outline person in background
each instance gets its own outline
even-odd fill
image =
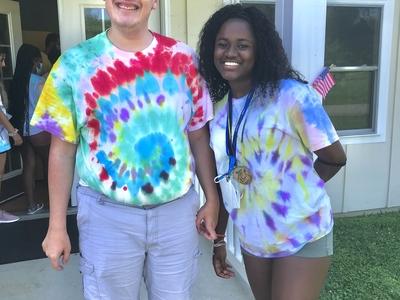
[[[16,128],[15,129],[9,121],[10,114],[9,116],[6,111],[7,101],[7,95],[3,83],[3,75],[2,70],[5,66],[5,54],[0,52],[0,191],[1,193],[2,177],[4,172],[7,155],[7,153],[11,148],[9,137],[13,139],[15,145],[21,145],[23,141]],[[3,210],[0,210],[0,223],[11,223],[19,220],[19,217],[7,212]]]
[[[60,42],[60,38],[58,33],[56,33],[50,32],[52,33],[48,33],[45,39],[45,49],[44,54],[42,51],[41,53],[43,65],[43,74],[47,74],[50,70],[61,54]]]
[[[206,81],[215,104],[215,116],[210,125],[211,144],[215,154],[218,172],[216,180],[220,185],[225,209],[221,208],[216,233],[224,236],[229,215],[239,235],[242,254],[247,275],[253,294],[257,300],[277,299],[289,299],[304,300],[317,299],[327,274],[333,249],[332,242],[333,215],[330,200],[324,188],[325,183],[335,175],[346,162],[346,157],[338,136],[322,104],[321,98],[301,77],[291,66],[284,51],[281,40],[273,25],[257,8],[238,5],[226,5],[211,16],[202,29],[199,42],[200,70]],[[233,277],[233,271],[226,261],[225,241],[222,236],[214,241],[213,263],[216,274],[223,278]],[[318,159],[313,161],[314,153]]]
[[[12,116],[11,122],[19,131],[23,135],[24,141],[20,149],[23,162],[23,186],[28,204],[28,214],[34,214],[43,209],[44,203],[37,203],[34,198],[35,186],[35,175],[36,157],[40,158],[43,167],[44,179],[47,180],[48,158],[50,139],[50,135],[46,132],[36,127],[29,124],[31,118],[44,84],[45,78],[41,76],[43,72],[43,66],[39,49],[32,45],[28,44],[23,44],[18,51],[15,71],[10,88],[10,112]]]
[[[60,38],[58,33],[50,33],[46,36],[45,43],[45,51],[49,60],[52,66],[55,63],[61,54],[60,42]]]
[[[199,252],[198,231],[209,239],[216,239],[215,228],[219,206],[217,189],[213,179],[215,175],[215,162],[209,143],[208,121],[212,118],[212,103],[204,81],[198,72],[196,52],[183,43],[150,31],[148,22],[151,11],[157,7],[158,0],[123,1],[105,0],[105,6],[111,21],[110,29],[64,52],[50,72],[31,123],[52,134],[49,170],[50,214],[48,231],[43,244],[43,249],[56,270],[60,270],[69,259],[71,247],[66,228],[66,216],[75,164],[79,173],[80,183],[77,189],[78,211],[77,217],[81,258],[80,269],[83,277],[84,295],[86,299],[138,299],[142,277],[144,277],[150,299],[191,300],[191,288],[196,277]],[[199,197],[193,186],[196,171],[207,200],[199,211]]]

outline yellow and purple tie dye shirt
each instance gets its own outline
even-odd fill
[[[301,249],[306,243],[319,239],[331,231],[333,222],[330,200],[324,188],[324,183],[313,168],[313,156],[312,152],[330,145],[338,140],[338,136],[321,103],[321,99],[311,87],[294,80],[283,80],[275,97],[263,96],[256,91],[244,120],[239,128],[237,157],[239,165],[248,167],[254,177],[250,185],[238,185],[242,196],[239,208],[231,209],[230,216],[239,234],[242,247],[253,255],[264,257],[280,257],[290,255]],[[214,150],[217,162],[218,174],[224,174],[226,166],[225,133],[227,110],[227,98],[216,104],[214,119],[210,122],[211,138],[211,145]],[[235,125],[235,114],[232,121]]]
[[[91,188],[106,195],[115,201],[129,205],[155,205],[165,203],[184,195],[192,184],[194,176],[194,163],[188,140],[188,132],[202,128],[212,117],[212,104],[204,81],[198,73],[196,56],[193,50],[185,44],[155,33],[152,43],[142,51],[134,53],[123,51],[112,45],[105,32],[69,50],[57,61],[46,82],[31,123],[68,142],[78,144],[76,164],[80,179]]]

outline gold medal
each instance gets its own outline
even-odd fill
[[[241,184],[246,185],[250,184],[252,180],[252,175],[249,169],[245,167],[241,166],[237,166],[239,167],[235,167],[233,171],[233,178],[238,182]]]

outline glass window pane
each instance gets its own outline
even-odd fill
[[[337,67],[334,73],[337,83],[328,96],[324,104],[337,130],[349,130],[366,129],[372,132],[375,128],[377,84],[379,69],[379,53],[380,47],[382,7],[327,6],[327,7],[327,14],[325,56],[325,66],[333,64]],[[361,70],[361,66],[374,67],[378,70]],[[360,71],[348,70],[344,67],[359,67]]]
[[[85,8],[84,10],[85,24],[85,31],[86,39],[88,39],[98,34],[111,26],[110,20],[109,17],[106,12],[105,9],[101,8]]]
[[[332,89],[324,101],[324,106],[337,130],[362,129],[373,128],[374,91],[376,77],[374,71],[364,72],[335,72],[334,74],[336,82],[336,86]]]
[[[377,7],[356,7],[328,6],[327,11],[325,61],[327,65],[334,64],[338,66],[345,66],[376,65],[378,64],[381,23],[381,8]]]
[[[102,32],[102,13],[101,9],[97,8],[85,8],[84,10],[85,22],[85,29],[86,39],[88,39],[96,35],[101,32]]]
[[[10,45],[10,38],[9,31],[8,16],[5,14],[0,14],[0,44],[3,45]]]
[[[268,20],[274,24],[275,20],[275,4],[266,4],[268,3],[263,4],[257,3],[253,3],[250,1],[246,1],[245,3],[241,3],[245,6],[253,6],[259,9],[260,10],[267,16]]]

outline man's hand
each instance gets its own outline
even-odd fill
[[[64,265],[68,262],[70,256],[71,248],[70,240],[66,230],[65,229],[59,230],[55,230],[49,229],[45,238],[42,244],[42,248],[46,255],[50,260],[52,267],[57,270],[62,270]]]
[[[215,240],[217,237],[215,230],[216,225],[218,220],[219,202],[215,201],[207,201],[199,210],[197,214],[196,221],[196,226],[199,233],[203,235],[206,239],[211,240]]]
[[[212,260],[213,260],[213,264],[214,270],[217,276],[222,278],[227,279],[231,278],[235,276],[235,274],[232,269],[232,266],[227,263],[226,260],[227,252],[226,254],[226,249],[225,245],[214,248],[214,252]]]

